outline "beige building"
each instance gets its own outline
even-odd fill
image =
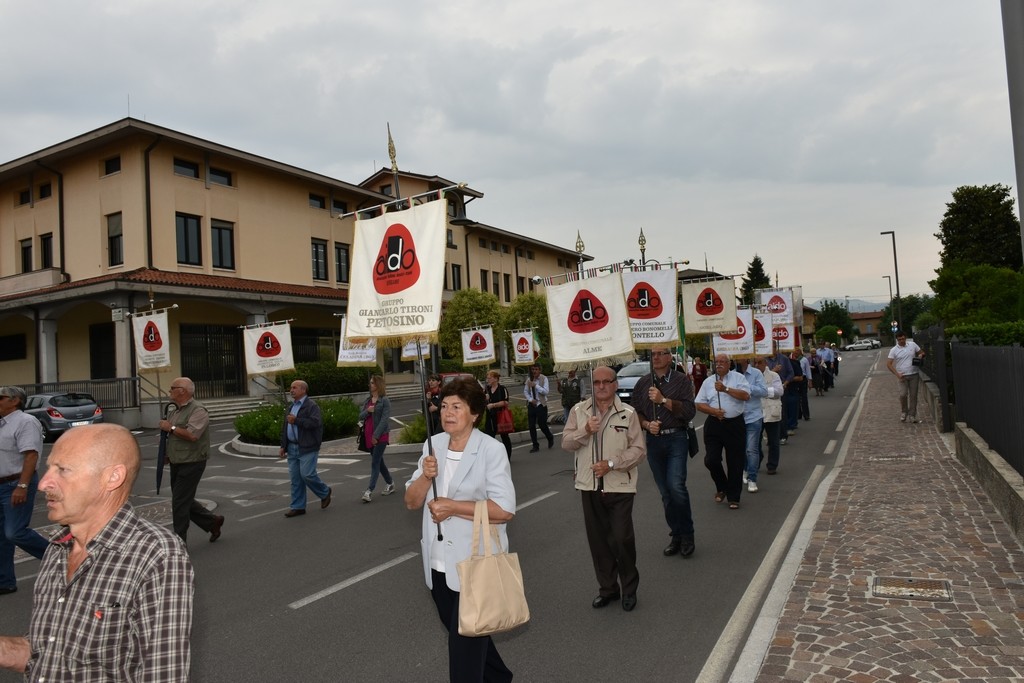
[[[240,330],[243,325],[290,319],[296,362],[311,361],[337,350],[339,314],[346,310],[354,220],[350,212],[380,205],[394,198],[393,173],[384,170],[355,185],[131,118],[127,118],[0,166],[0,383],[27,386],[54,383],[93,390],[106,406],[123,406],[128,424],[140,401],[166,390],[170,379],[182,373],[196,380],[198,397],[262,394],[266,389],[246,378]],[[445,191],[450,219],[445,276],[446,298],[459,288],[483,288],[507,302],[533,287],[530,277],[573,269],[578,259],[576,252],[466,219],[466,206],[484,195],[468,186]],[[168,318],[172,367],[158,374],[136,372],[129,312],[172,307]],[[442,177],[399,173],[401,195],[407,197],[456,185]],[[389,349],[382,352],[381,363],[390,373],[405,371]]]

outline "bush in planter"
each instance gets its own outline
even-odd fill
[[[311,394],[318,395],[329,395],[366,392],[369,375],[383,373],[379,367],[337,367],[336,361],[326,360],[310,363],[298,363],[294,371],[289,371],[277,374],[276,382],[285,392],[294,380],[301,379],[307,383]]]
[[[423,415],[419,414],[402,429],[399,435],[398,443],[405,444],[423,443],[426,439],[426,424]],[[516,432],[527,430],[528,426],[527,408],[519,404],[511,407]],[[476,427],[482,431],[485,424],[485,416],[481,415]]]
[[[234,421],[234,426],[242,442],[262,445],[279,445],[281,432],[285,416],[291,404],[278,403],[264,406],[236,417]],[[360,408],[350,399],[346,397],[341,399],[317,401],[322,413],[325,441],[338,439],[355,434]]]

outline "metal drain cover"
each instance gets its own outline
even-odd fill
[[[877,597],[912,599],[939,601],[952,601],[951,589],[948,581],[914,578],[884,577],[875,577],[872,583],[872,594]]]

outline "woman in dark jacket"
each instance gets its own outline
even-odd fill
[[[379,475],[383,476],[385,483],[382,495],[390,495],[395,489],[392,477],[383,459],[383,453],[389,442],[390,402],[386,395],[386,383],[381,375],[373,375],[369,382],[370,395],[364,403],[359,416],[365,435],[367,446],[371,448],[371,473],[369,485],[362,495],[362,502],[367,503],[371,502],[373,492]]]
[[[510,407],[509,395],[506,388],[500,384],[500,373],[494,369],[487,373],[486,384],[484,391],[486,403],[486,415],[484,432],[493,437],[497,435],[501,440],[505,447],[508,458],[510,459],[512,448],[509,435],[505,433],[499,435],[497,431],[498,414],[504,407]]]

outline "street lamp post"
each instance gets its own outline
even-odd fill
[[[898,328],[905,329],[905,323],[902,319],[900,289],[898,271],[898,262],[895,235],[895,231],[881,231],[880,235],[890,235],[892,240],[894,261],[894,269],[896,288],[896,319]]]
[[[645,255],[646,243],[646,239],[644,235],[642,227],[640,229],[640,234],[638,239],[638,243],[641,255],[641,267],[644,268],[646,261]]]
[[[583,259],[585,247],[584,243],[578,230],[577,235],[577,239],[575,245],[575,249],[578,255],[578,271],[582,274],[583,268]]]
[[[886,275],[882,278],[888,280],[890,299],[890,310],[891,322],[897,319],[893,317],[895,313],[893,305],[892,288],[892,276]]]

